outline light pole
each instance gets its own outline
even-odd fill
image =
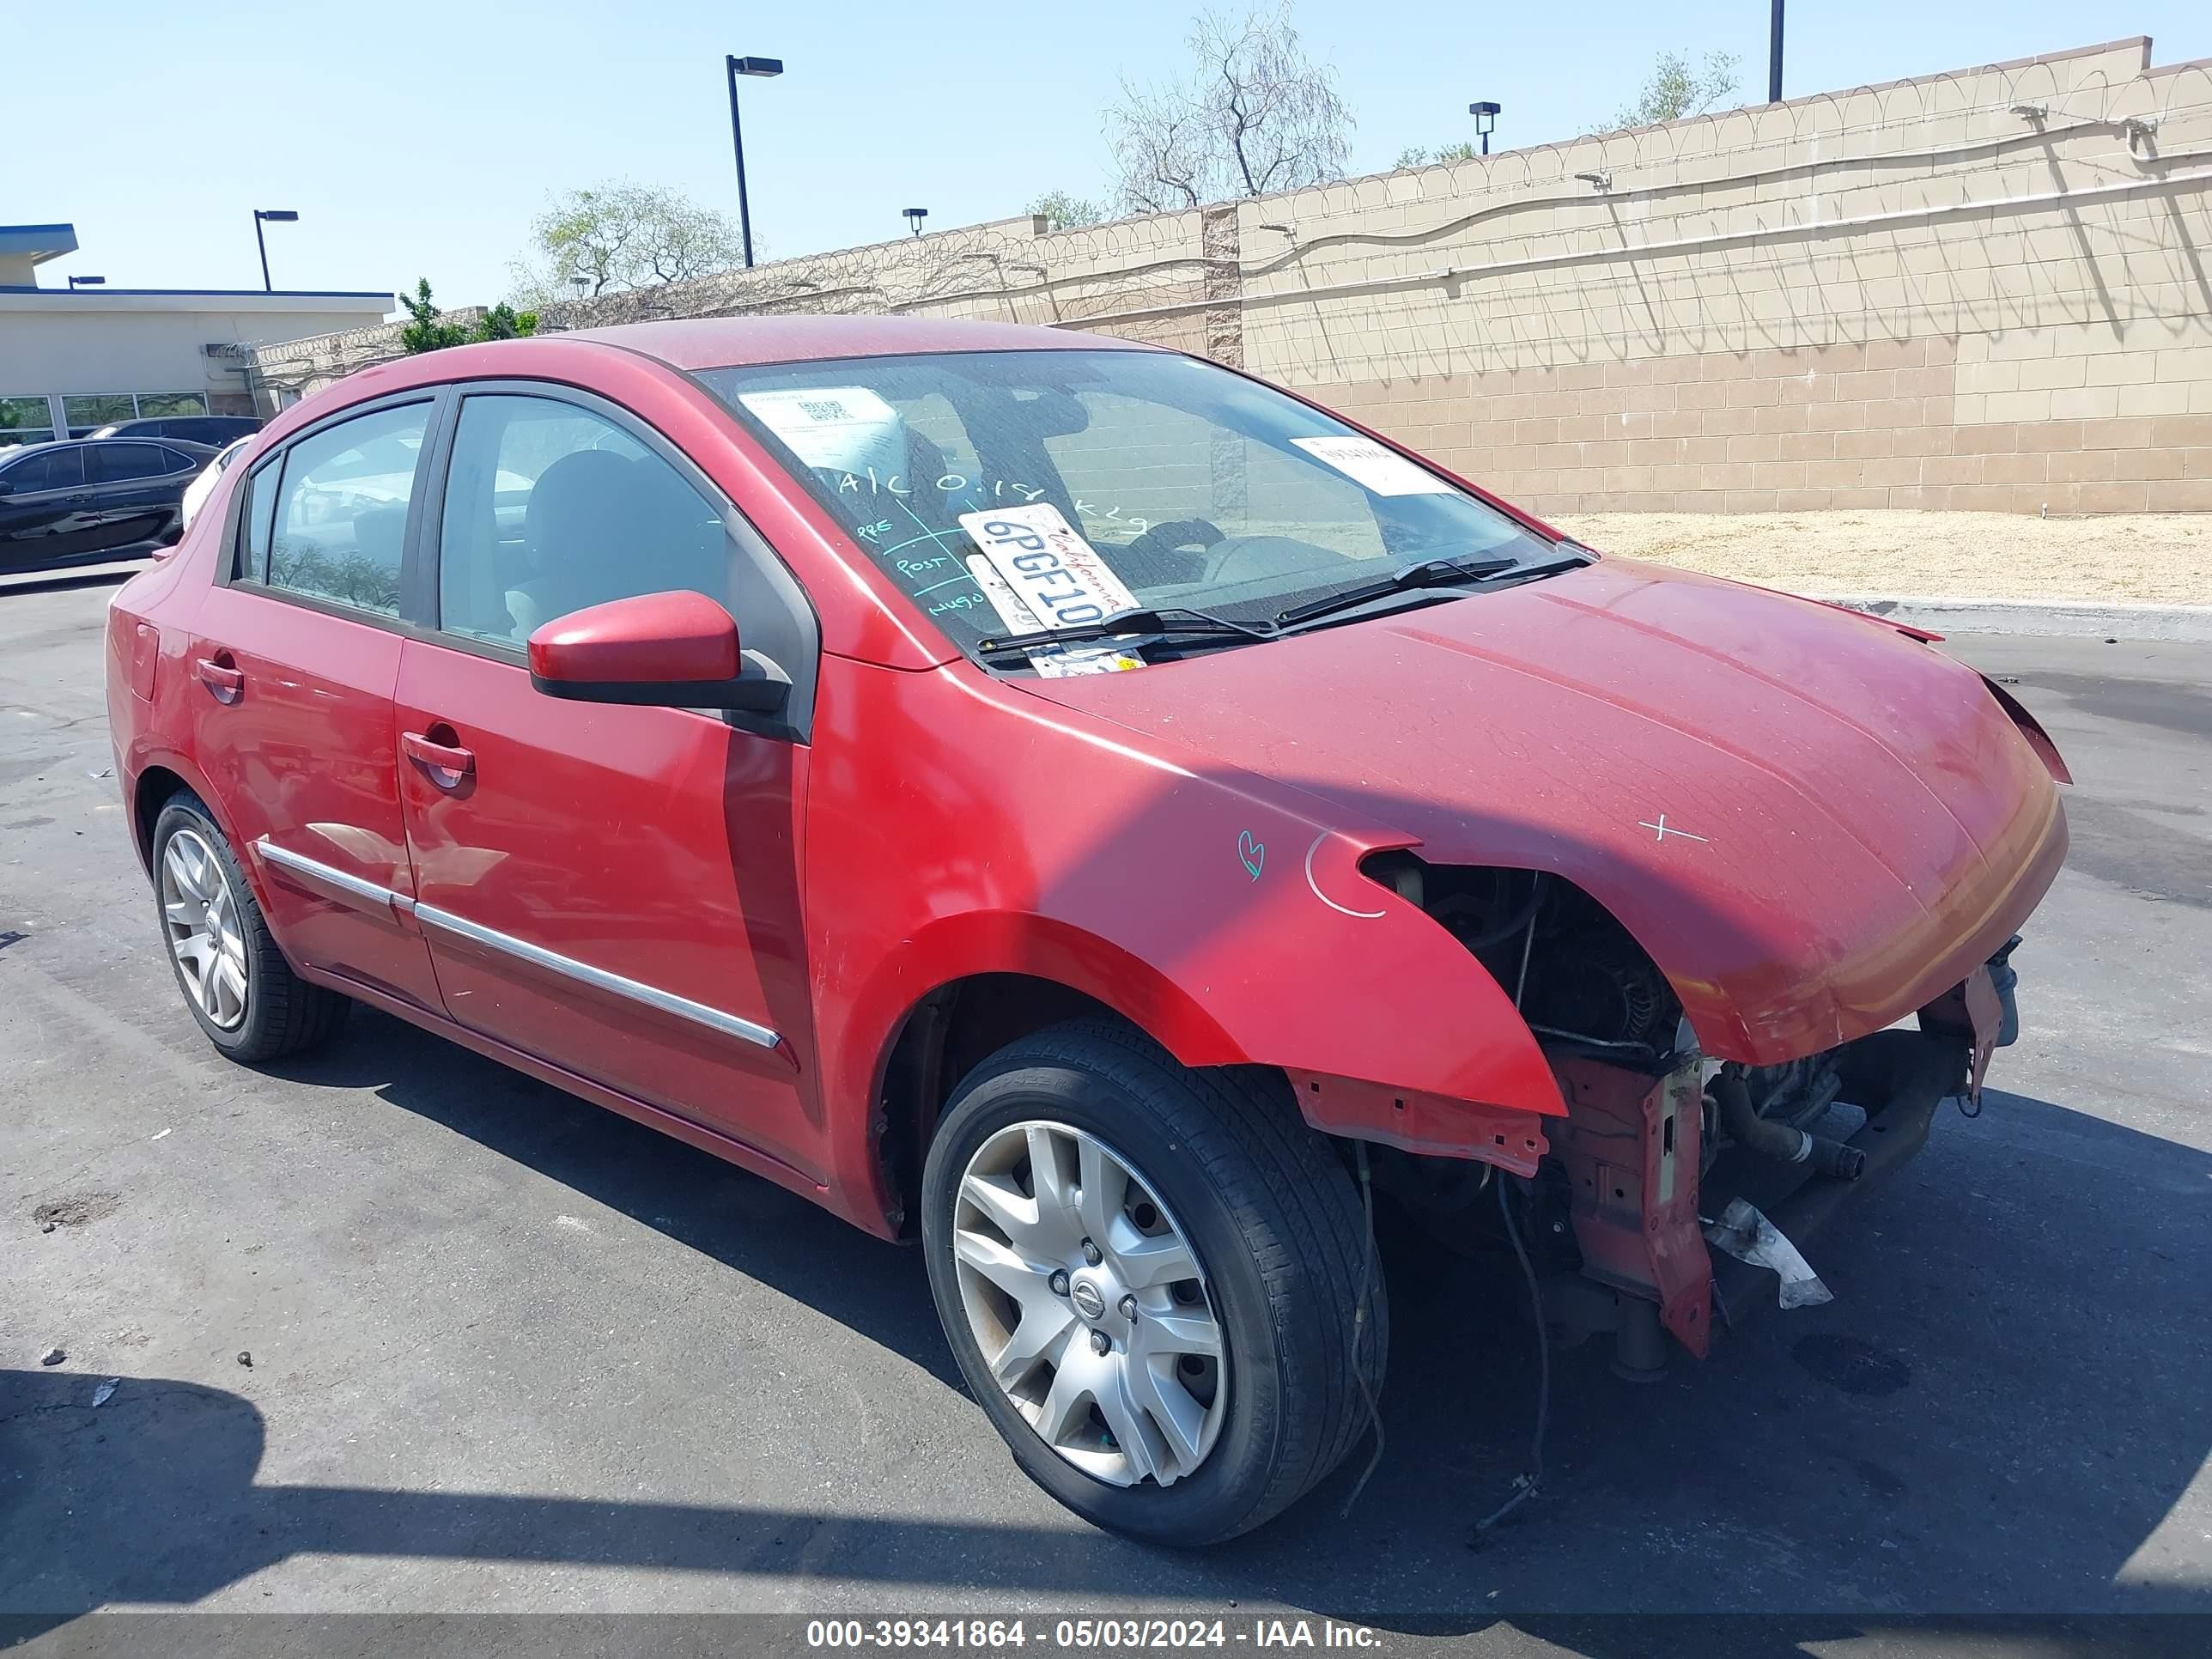
[[[740,75],[769,79],[784,72],[782,60],[759,57],[726,55],[726,70],[739,202],[744,264],[750,269],[754,260],[739,115],[737,79]]]
[[[265,291],[273,291],[269,271],[263,226],[266,222],[296,222],[300,216],[296,210],[255,210],[253,216]]]
[[[922,222],[928,216],[929,210],[921,207],[908,207],[902,210],[902,216],[909,222],[911,233],[917,236],[921,234]]]
[[[1770,51],[1769,103],[1778,103],[1782,100],[1782,87],[1784,30],[1784,0],[1771,0]]]
[[[1480,140],[1480,154],[1486,157],[1490,152],[1490,139],[1502,106],[1497,101],[1482,100],[1469,104],[1469,113],[1475,118],[1477,131]]]
[[[102,275],[77,276],[73,274],[67,278],[68,287],[72,289],[82,287],[106,285],[106,278]]]

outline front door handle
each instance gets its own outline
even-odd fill
[[[196,659],[193,669],[195,676],[208,687],[219,701],[227,704],[235,702],[242,694],[246,676],[234,665],[204,656]]]
[[[426,734],[409,732],[402,733],[402,750],[410,758],[422,766],[437,786],[447,790],[456,789],[474,773],[475,757],[471,750],[465,747],[435,742]]]

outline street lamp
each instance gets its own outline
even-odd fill
[[[908,207],[902,210],[902,215],[909,222],[912,234],[918,236],[921,233],[922,221],[928,216],[929,209],[920,207]]]
[[[1497,118],[1502,106],[1497,101],[1483,100],[1469,104],[1469,113],[1475,118],[1477,131],[1481,142],[1481,154],[1486,157],[1490,152],[1490,137],[1495,127]]]
[[[105,285],[106,280],[104,276],[97,275],[77,276],[72,275],[67,278],[68,287],[72,289],[83,287]]]
[[[274,291],[270,277],[263,227],[265,222],[296,222],[300,216],[296,210],[254,210],[254,216],[257,240],[264,281],[264,291]]]
[[[759,78],[771,78],[783,73],[783,61],[775,58],[726,55],[726,68],[739,202],[744,267],[752,268],[754,258],[739,117],[737,79],[740,75]]]
[[[1783,66],[1784,38],[1784,0],[1771,0],[1770,40],[1770,64],[1768,101],[1774,104],[1782,101]]]

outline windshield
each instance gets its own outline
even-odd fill
[[[1285,612],[1432,560],[1520,565],[1556,556],[1554,546],[1464,490],[1307,404],[1212,364],[1163,352],[1055,349],[876,357],[707,370],[700,375],[827,505],[887,574],[963,649],[1049,628],[1079,627],[1124,610],[1194,610],[1228,621],[1270,629]],[[1073,648],[1056,656],[1063,672],[1077,666]],[[1091,668],[1137,665],[1092,656]]]

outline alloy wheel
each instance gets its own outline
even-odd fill
[[[234,1030],[243,1024],[247,1012],[247,981],[245,944],[228,874],[209,842],[193,829],[179,828],[168,837],[161,863],[160,895],[165,930],[187,994],[205,1017],[221,1030]]]
[[[1115,1486],[1168,1485],[1194,1472],[1212,1451],[1225,1415],[1230,1382],[1225,1340],[1200,1262],[1186,1234],[1130,1163],[1091,1133],[1058,1122],[1028,1121],[997,1130],[977,1150],[963,1175],[954,1210],[953,1249],[963,1307],[979,1348],[1000,1387],[1042,1440],[1077,1469]]]

